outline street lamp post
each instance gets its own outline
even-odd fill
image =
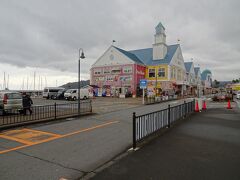
[[[80,60],[85,58],[84,53],[82,48],[79,49],[79,53],[78,68],[78,115],[80,115]]]

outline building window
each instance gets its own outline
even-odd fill
[[[104,69],[104,74],[110,74],[111,72],[111,70],[109,69]]]
[[[155,69],[149,69],[149,77],[155,77]]]
[[[113,76],[106,76],[105,79],[107,81],[113,81]]]
[[[123,67],[123,73],[132,73],[132,67]]]
[[[102,70],[101,72],[101,69],[95,69],[94,72],[95,75],[97,75],[101,74]]]
[[[111,73],[112,71],[112,74],[120,74],[121,73],[121,69],[117,68],[118,69],[112,69]]]
[[[158,77],[165,77],[165,68],[159,68],[158,71]]]

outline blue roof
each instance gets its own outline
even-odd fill
[[[211,75],[212,74],[210,70],[207,69],[203,71],[201,75],[201,80],[207,80],[207,75],[210,74]]]
[[[200,67],[194,67],[195,75],[197,75],[200,70]]]
[[[190,72],[190,70],[193,64],[193,62],[185,62],[184,64],[187,72]]]
[[[138,57],[135,57],[137,56],[129,52],[122,49],[118,48],[114,46],[112,46],[128,57],[135,62],[139,64],[144,64],[140,59],[139,61]]]
[[[176,45],[171,45],[167,46],[167,53],[164,59],[154,60],[153,59],[153,48],[142,49],[129,51],[132,54],[136,55],[136,57],[146,65],[153,65],[166,64],[170,64],[171,61],[176,51],[179,46],[179,44],[174,44]]]

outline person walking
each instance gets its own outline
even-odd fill
[[[32,112],[31,107],[33,103],[33,102],[29,95],[27,95],[24,91],[23,95],[23,99],[22,97],[23,103],[23,114],[26,115],[27,114],[27,110],[28,110],[31,116]]]

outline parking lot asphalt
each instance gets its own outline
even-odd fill
[[[139,107],[137,106],[142,106],[142,99],[140,98],[129,98],[103,97],[97,97],[93,99],[92,98],[93,113],[100,113],[98,114],[104,113],[116,111],[128,108]],[[60,104],[71,103],[77,103],[77,101],[58,100],[53,100],[42,98],[35,98],[34,97],[33,102],[35,106],[42,105],[54,105],[54,103]],[[85,100],[80,100],[83,101]]]
[[[92,179],[100,180],[113,179],[117,180],[128,179],[135,179],[144,180],[148,179],[155,180],[161,179],[174,180],[179,179],[190,180],[194,179],[196,180],[209,179],[224,180],[228,179],[235,180],[240,180],[240,173],[239,169],[240,165],[240,117],[239,110],[235,103],[232,104],[233,109],[226,109],[226,103],[209,103],[208,110],[200,113],[196,113],[182,123],[172,128],[163,135],[152,141],[145,146],[134,152],[129,153],[128,155],[119,160],[112,162],[113,165],[96,174]]]

